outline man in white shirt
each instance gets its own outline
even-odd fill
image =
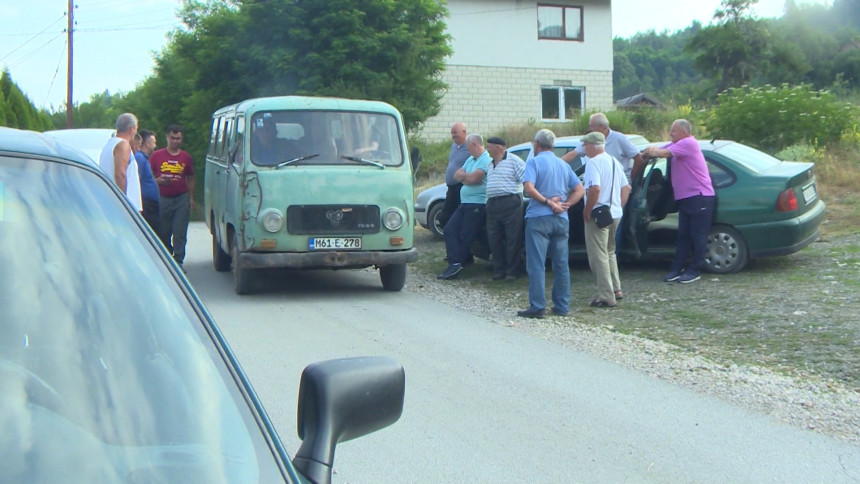
[[[629,197],[630,187],[620,163],[604,151],[605,138],[602,133],[596,131],[584,136],[581,140],[589,158],[585,171],[584,183],[585,187],[585,205],[583,214],[586,246],[590,268],[597,280],[598,293],[590,305],[594,307],[615,307],[622,294],[615,250],[615,234],[623,212],[623,207]],[[600,227],[592,217],[592,211],[601,205],[609,208],[612,220],[608,226]]]

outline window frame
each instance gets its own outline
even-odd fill
[[[580,42],[584,42],[584,7],[580,5],[566,5],[538,3],[536,10],[537,34],[539,40],[554,40]],[[557,8],[561,10],[562,23],[561,24],[561,35],[557,37],[542,35],[540,27],[540,17],[539,12],[541,8]],[[575,38],[566,36],[568,21],[568,10],[579,10],[578,18],[579,22],[579,35]]]
[[[542,85],[540,88],[540,100],[541,120],[548,122],[557,122],[570,121],[571,119],[567,117],[567,113],[564,107],[565,105],[566,91],[577,91],[579,94],[579,108],[580,112],[585,112],[585,94],[586,90],[584,86],[571,86],[549,85]],[[558,94],[558,118],[544,117],[544,90],[555,90]]]

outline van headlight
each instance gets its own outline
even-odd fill
[[[385,213],[382,218],[383,224],[387,229],[393,231],[397,230],[402,227],[404,219],[403,213],[399,210],[395,208],[389,208]]]
[[[281,230],[284,224],[284,217],[282,213],[275,209],[268,209],[263,212],[259,220],[265,230],[272,233],[275,233]]]

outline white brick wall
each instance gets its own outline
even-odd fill
[[[572,87],[585,89],[583,110],[613,110],[612,88],[612,71],[567,70],[551,69],[449,65],[442,77],[450,88],[443,98],[440,114],[427,120],[418,134],[432,142],[450,138],[450,126],[456,122],[465,122],[470,133],[477,133],[486,137],[495,131],[506,126],[524,124],[531,120],[541,122],[541,86],[558,85],[556,81],[568,81]]]

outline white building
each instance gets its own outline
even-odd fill
[[[487,134],[505,126],[521,124],[531,120],[550,123],[564,121],[570,117],[571,110],[607,110],[612,108],[612,81],[613,61],[610,0],[448,0],[448,32],[452,38],[453,53],[442,76],[449,88],[442,101],[440,114],[427,120],[421,132],[423,136],[432,141],[449,137],[451,124],[458,121],[465,122],[469,132]]]

